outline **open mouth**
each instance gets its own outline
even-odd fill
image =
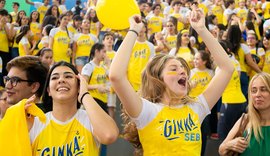
[[[180,80],[179,78],[178,84],[185,87],[186,85],[186,78],[181,78]]]

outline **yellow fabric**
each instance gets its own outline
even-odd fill
[[[33,41],[34,39],[37,43],[40,39],[41,35],[40,36],[41,32],[41,25],[40,24],[36,22],[32,22],[30,25],[30,30],[32,31],[33,35]]]
[[[170,36],[168,35],[165,40],[166,40],[170,48],[175,48],[176,46],[177,35]]]
[[[43,5],[44,6],[40,6],[37,10],[39,12],[40,16],[40,23],[42,23],[46,13],[48,9],[48,7]]]
[[[96,36],[96,38],[98,34],[97,33],[98,29],[97,31],[97,26],[98,22],[94,23],[95,22],[90,22],[90,33]]]
[[[8,108],[4,118],[1,120],[0,125],[0,136],[1,140],[0,143],[0,147],[1,155],[6,156],[32,156],[32,152],[29,134],[28,135],[28,130],[26,118],[25,108],[24,107],[26,102],[26,98],[17,104],[12,106],[13,107]],[[27,110],[28,113],[38,117],[41,122],[45,122],[46,121],[46,117],[44,113],[34,104],[32,104]]]
[[[206,4],[200,3],[199,2],[198,7],[201,8],[203,10],[205,15],[209,14],[208,13],[208,8],[204,5]]]
[[[222,103],[227,103],[231,104],[238,103],[243,103],[247,100],[246,99],[241,90],[240,78],[238,74],[238,71],[236,70],[239,66],[239,64],[232,60],[232,62],[235,68],[235,70],[231,78],[229,83],[224,91],[222,95]]]
[[[266,2],[266,8],[265,6],[263,17],[264,15],[264,19],[269,19],[270,17],[270,2]]]
[[[38,45],[38,48],[39,50],[45,47],[45,45],[43,43],[45,42],[49,44],[49,40],[48,36],[43,36],[41,39],[41,40]]]
[[[1,31],[0,29],[0,51],[5,52],[7,52],[8,54],[9,50],[9,44],[6,31],[2,29]]]
[[[60,124],[50,119],[50,123],[41,131],[33,142],[32,145],[33,155],[36,156],[58,156],[62,155],[63,156],[73,156],[77,155],[92,156],[98,156],[98,147],[92,134],[87,128],[78,121],[78,119],[74,118],[73,120],[66,124]]]
[[[177,24],[177,30],[178,32],[186,27],[184,25],[183,23],[178,21]],[[182,15],[178,13],[174,13],[170,15],[172,16],[178,19],[178,18],[182,17]]]
[[[190,96],[195,98],[196,97],[200,95],[204,90],[207,86],[211,80],[213,76],[214,75],[211,75],[208,71],[210,70],[199,71],[198,69],[194,74],[190,79],[190,80],[192,84],[196,84],[197,85],[193,88],[191,90],[189,93]]]
[[[18,46],[17,42],[16,44],[16,39],[14,39],[13,48],[17,48]],[[16,37],[20,32],[20,29],[19,28],[15,34]]]
[[[256,72],[250,68],[248,66],[247,70],[247,73],[250,79],[256,74]],[[262,48],[258,48],[257,50],[258,50],[256,53],[256,49],[256,48],[250,50],[250,54],[252,54],[256,55],[261,59],[263,58],[257,54],[259,53],[257,52],[260,50],[264,50]],[[260,67],[262,67],[263,66],[262,61],[260,61],[258,65]]]
[[[269,73],[270,75],[270,51],[268,51],[270,50],[266,51],[265,56],[265,62],[263,67],[263,71]]]
[[[67,26],[69,32],[73,34],[73,35],[77,33],[78,33],[76,29],[72,26],[72,24],[70,24],[69,26],[68,24],[68,28]]]
[[[255,30],[255,32],[258,38],[258,40],[261,40],[261,34],[260,36],[259,26],[257,22],[253,22]]]
[[[67,55],[67,53],[69,46],[70,42],[70,38],[67,33],[67,31],[64,31],[59,29],[59,31],[55,33],[54,37],[53,38],[54,42],[53,40],[53,58],[55,62],[58,62],[62,60],[68,62],[70,62],[70,56]]]
[[[201,151],[201,132],[200,128],[201,126],[198,114],[194,112],[191,108],[185,105],[181,108],[172,108],[165,106],[149,124],[143,128],[138,130],[139,135],[144,151],[144,156],[187,156],[185,155],[192,156],[199,156]]]
[[[134,46],[133,47],[132,52],[129,63],[128,68],[127,76],[129,81],[133,87],[135,91],[138,91],[140,87],[141,83],[141,74],[147,63],[150,57],[151,51],[150,47],[148,46],[147,42],[138,42],[136,41]]]
[[[76,58],[84,56],[87,56],[88,57],[90,53],[90,51],[93,45],[94,45],[94,41],[93,40],[89,34],[80,34],[80,38],[79,36],[77,42],[76,40],[77,47],[76,54]]]
[[[239,9],[237,13],[237,16],[241,19],[241,23],[244,23],[246,21],[248,12],[244,9]]]
[[[239,61],[241,70],[243,72],[247,72],[247,66],[245,62],[245,55],[244,51],[241,47],[240,45],[238,52],[238,55],[235,56],[238,61]]]
[[[19,44],[19,48],[18,46],[19,50],[19,56],[25,56],[26,54],[25,49],[24,51],[24,46],[21,42],[20,40]],[[31,46],[29,42],[27,43],[27,47],[30,51]]]
[[[162,31],[162,18],[158,16],[154,16],[150,18],[149,19],[147,23],[148,23],[148,29],[151,30],[151,34]]]
[[[188,64],[191,70],[193,67],[193,65],[194,55],[192,55],[190,49],[187,47],[180,47],[177,53],[176,54],[177,57],[182,57]]]
[[[223,22],[223,11],[224,11],[222,7],[223,6],[217,5],[219,6],[215,5],[212,9],[212,14],[213,12],[214,16],[215,14],[218,22],[218,24],[222,24]]]
[[[108,78],[106,68],[102,65],[98,66],[95,66],[93,71],[91,75],[91,78],[89,82],[90,85],[102,85],[106,86],[107,82],[108,82]],[[90,93],[92,97],[96,98],[104,102],[105,103],[107,103],[107,93],[101,93],[96,89],[92,89],[94,90],[90,90],[89,93]]]

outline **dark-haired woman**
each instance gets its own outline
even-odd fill
[[[22,26],[18,35],[16,36],[15,41],[18,45],[19,43],[19,56],[32,55],[33,52],[36,46],[36,42],[34,41],[33,40],[33,44],[31,49],[31,44],[30,44],[28,39],[31,35],[31,31],[29,26],[27,25],[23,25],[25,26]]]
[[[72,61],[71,60],[72,52],[70,48],[70,44],[72,43],[72,36],[67,29],[67,24],[68,26],[69,19],[67,14],[62,14],[60,17],[60,23],[59,27],[55,28],[54,28],[50,31],[49,38],[49,49],[50,47],[53,51],[53,58],[55,62],[58,62],[62,60],[68,62]]]
[[[265,60],[263,68],[263,72],[270,73],[270,29],[268,30],[267,30],[263,38],[263,46],[265,50]]]
[[[99,43],[95,43],[92,47],[89,58],[90,62],[85,65],[82,69],[82,74],[88,83],[88,89],[90,94],[103,110],[108,113],[108,106],[107,104],[108,100],[108,96],[110,89],[109,83],[108,80],[108,71],[107,67],[103,64],[101,62],[105,60],[106,56],[106,50],[104,45]],[[100,155],[106,154],[106,146],[102,144],[101,149],[101,153]]]
[[[77,74],[79,73],[74,66],[66,62],[61,61],[54,65],[49,72],[42,97],[45,108],[48,113],[46,113],[46,123],[43,123],[36,117],[30,126],[30,136],[32,147],[32,151],[33,155],[60,155],[64,153],[67,155],[86,155],[97,156],[100,143],[105,144],[109,144],[115,141],[118,136],[118,129],[115,123],[98,105],[92,97],[88,93],[87,84],[83,76]],[[28,104],[33,101],[35,97],[32,97],[28,100]],[[82,103],[85,109],[86,110],[79,109],[79,108]]]

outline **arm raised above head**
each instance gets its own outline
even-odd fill
[[[141,21],[141,17],[139,15],[135,15],[129,18],[130,25],[130,29],[127,34],[117,52],[111,64],[109,77],[113,87],[125,109],[130,116],[133,117],[137,117],[141,111],[142,107],[142,103],[140,98],[134,90],[129,82],[127,78],[127,70],[129,62],[133,47],[138,36],[139,31],[140,32],[144,25]]]
[[[217,101],[221,96],[223,92],[230,80],[233,72],[234,71],[234,67],[225,51],[219,43],[217,39],[213,37],[211,33],[209,32],[205,26],[205,17],[202,10],[193,5],[193,9],[190,14],[190,23],[192,27],[196,30],[198,34],[203,40],[210,52],[212,57],[213,57],[215,62],[220,70],[215,75],[204,92],[203,93],[204,96],[208,104],[210,109],[215,105]]]

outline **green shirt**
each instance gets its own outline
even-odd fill
[[[261,127],[263,139],[260,139],[260,142],[257,142],[253,133],[252,133],[249,146],[247,148],[241,155],[242,156],[270,156],[270,126],[263,126]]]

